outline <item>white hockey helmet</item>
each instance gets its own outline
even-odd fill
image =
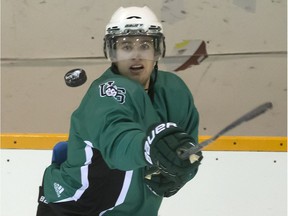
[[[113,14],[110,21],[106,27],[104,42],[104,51],[105,57],[109,59],[113,62],[116,62],[120,60],[124,60],[125,56],[120,57],[116,55],[116,45],[119,44],[119,40],[130,40],[132,36],[136,41],[140,41],[142,37],[151,38],[149,45],[151,41],[154,54],[152,59],[148,59],[151,60],[158,61],[162,57],[164,57],[165,53],[165,44],[162,25],[158,20],[155,14],[146,6],[143,7],[126,7],[128,8],[121,7]],[[143,54],[144,58],[149,55]],[[125,58],[129,58],[128,54]]]

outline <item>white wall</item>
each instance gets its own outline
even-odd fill
[[[190,216],[194,215],[201,216],[287,216],[287,153],[259,152],[209,152],[205,151],[203,163],[200,168],[198,175],[173,197],[165,199],[159,212],[159,216],[173,216],[177,215],[186,216]],[[37,205],[38,187],[41,183],[42,174],[46,166],[50,163],[51,155],[51,151],[37,150],[1,150],[1,197],[0,216],[31,216],[35,215]]]

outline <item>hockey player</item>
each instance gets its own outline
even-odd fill
[[[200,159],[192,164],[189,160],[181,160],[177,154],[177,148],[188,148],[197,143],[198,139],[198,113],[189,90],[182,80],[177,76],[171,73],[158,70],[157,62],[165,53],[165,44],[162,26],[152,11],[146,7],[134,7],[120,8],[115,12],[106,28],[106,32],[104,40],[104,53],[113,64],[101,76],[93,82],[76,111],[72,114],[67,151],[67,157],[62,161],[53,160],[52,164],[46,168],[39,194],[37,216],[151,216],[157,216],[163,197],[171,197],[196,175],[202,156],[201,152],[197,153]],[[151,167],[157,167],[161,173],[146,177]]]

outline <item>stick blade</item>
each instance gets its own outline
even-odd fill
[[[251,112],[247,113],[245,120],[248,121],[264,113],[268,110],[273,108],[273,104],[271,102],[267,102],[257,107],[253,110]]]

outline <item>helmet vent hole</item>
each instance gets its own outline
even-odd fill
[[[154,25],[152,25],[148,28],[151,29],[158,29],[158,27]]]
[[[133,18],[137,19],[141,19],[141,17],[137,16],[129,16],[131,17],[127,17],[127,19],[133,19]]]

